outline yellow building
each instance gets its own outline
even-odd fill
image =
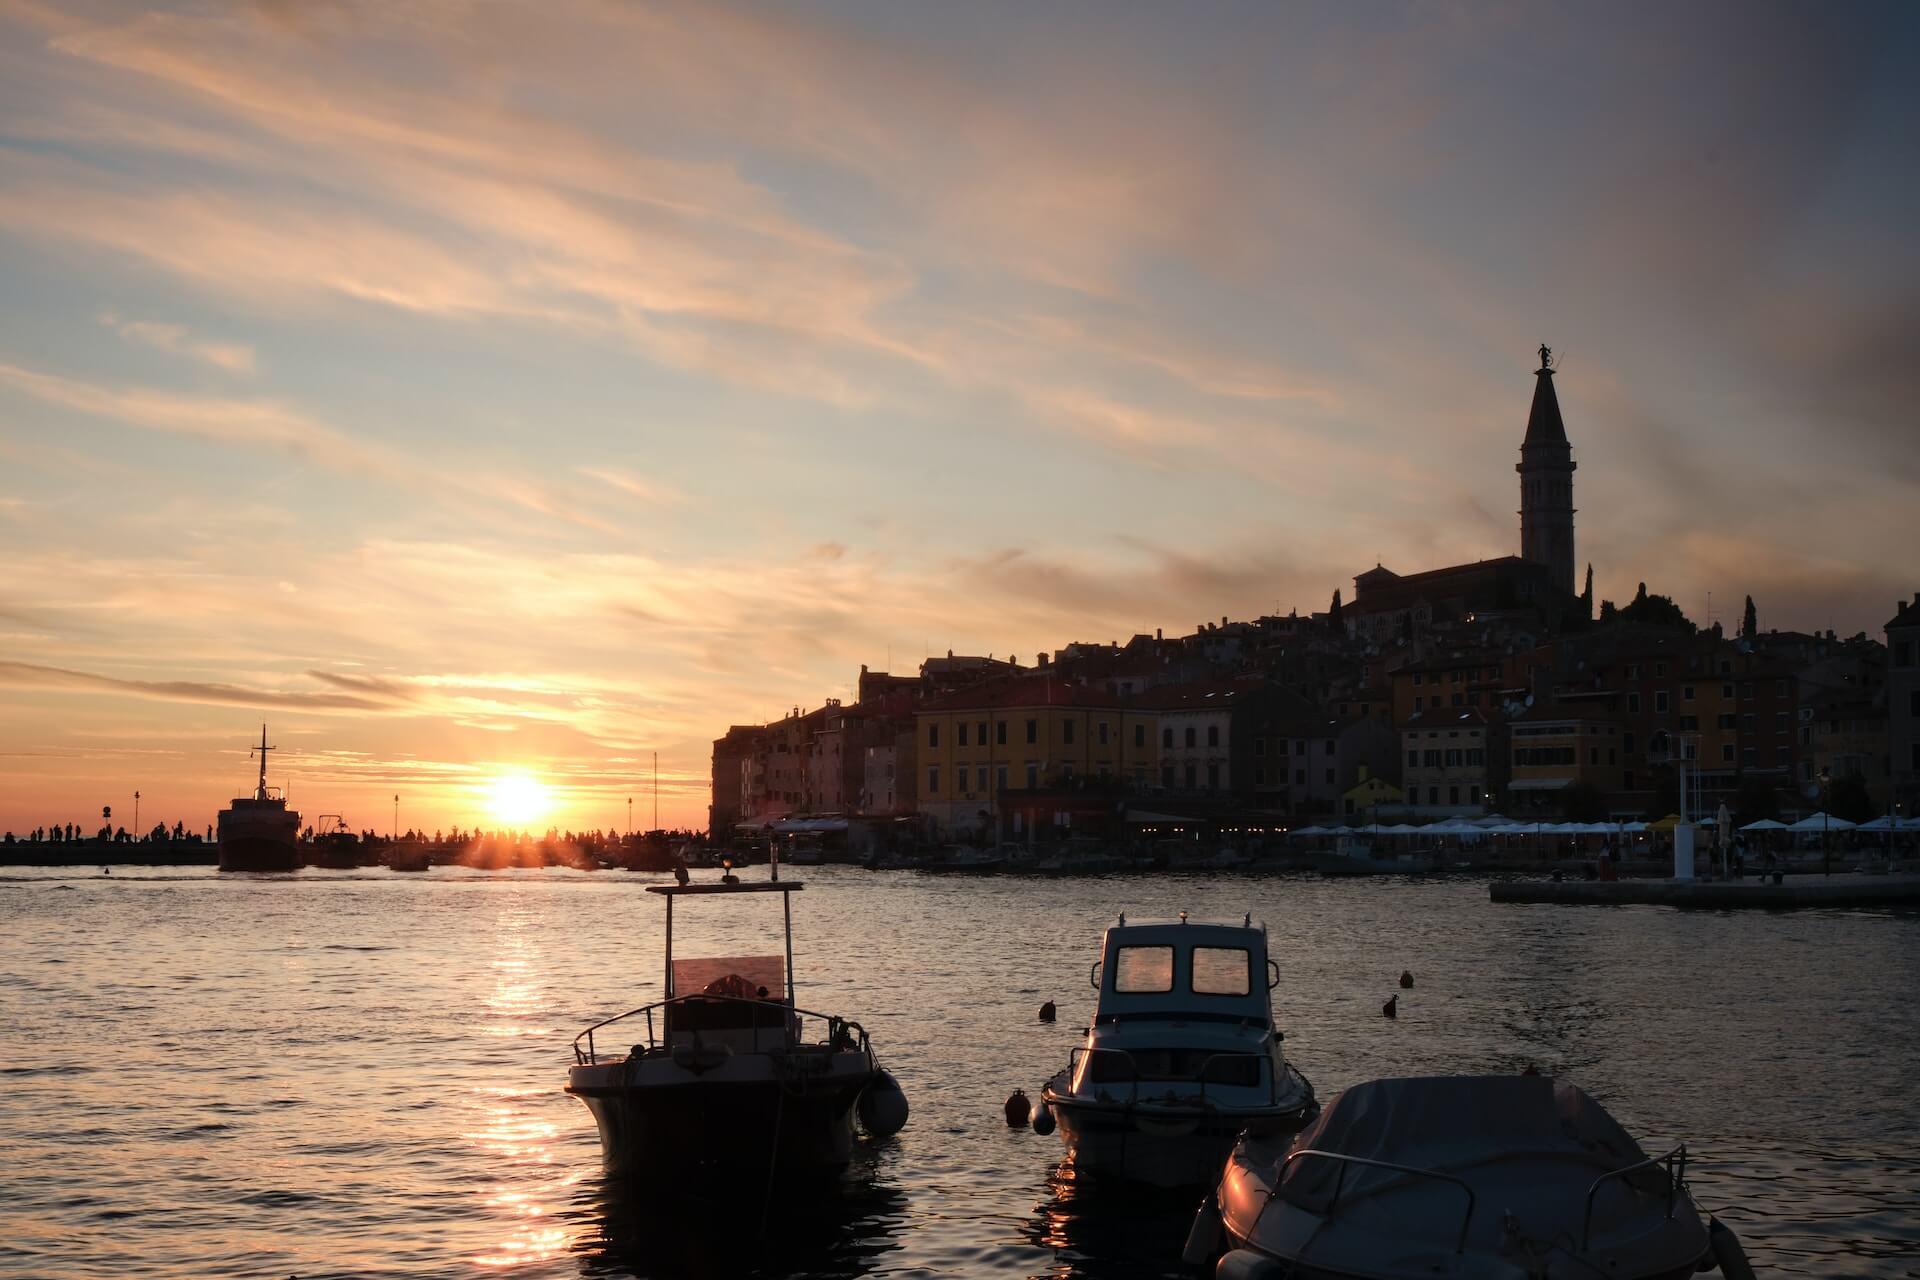
[[[988,682],[935,699],[916,712],[918,811],[945,833],[997,827],[1002,810],[1001,794],[1069,784],[1075,779],[1113,779],[1144,788],[1157,776],[1158,751],[1157,716],[1153,711],[1127,708],[1114,694],[1037,674]]]
[[[1343,815],[1350,819],[1367,817],[1380,809],[1391,809],[1402,805],[1403,795],[1401,788],[1368,773],[1363,764],[1361,781],[1342,795]]]

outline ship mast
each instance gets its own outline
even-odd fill
[[[267,763],[267,753],[278,748],[267,745],[266,737],[266,724],[262,724],[262,736],[260,746],[250,751],[250,756],[257,752],[260,760],[259,774],[254,799],[263,801],[268,799],[266,779]]]

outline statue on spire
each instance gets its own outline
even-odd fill
[[[1544,370],[1552,368],[1552,359],[1550,347],[1543,343],[1538,349],[1541,362],[1541,368]]]

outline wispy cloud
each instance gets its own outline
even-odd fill
[[[234,374],[249,374],[255,371],[255,353],[252,347],[243,343],[217,341],[194,336],[182,325],[123,318],[112,310],[101,314],[100,322],[125,338],[173,354],[190,357]]]

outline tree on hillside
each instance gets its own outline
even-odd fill
[[[1856,772],[1834,780],[1830,785],[1828,799],[1828,812],[1834,816],[1855,823],[1867,822],[1878,816],[1863,777]]]
[[[1743,618],[1739,634],[1741,638],[1752,639],[1757,635],[1757,612],[1753,598],[1749,594],[1745,599]]]
[[[1335,628],[1343,627],[1343,603],[1341,590],[1337,588],[1333,595],[1329,611],[1329,624]]]
[[[1682,629],[1691,632],[1697,629],[1670,597],[1648,593],[1644,581],[1638,587],[1634,600],[1618,613],[1622,619],[1638,623]]]
[[[1612,600],[1601,600],[1599,607],[1598,620],[1602,623],[1610,623],[1616,619],[1618,611]]]
[[[1590,562],[1586,572],[1584,588],[1581,597],[1582,611],[1587,620],[1592,621],[1594,614],[1594,594],[1593,567]]]

